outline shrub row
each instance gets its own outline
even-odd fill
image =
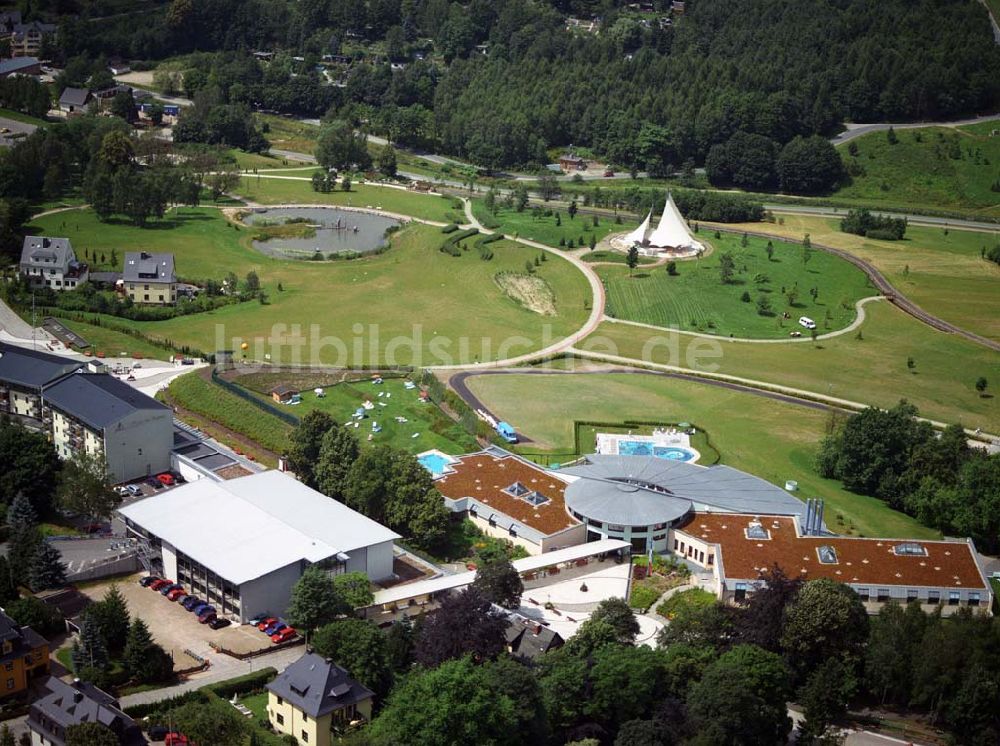
[[[478,234],[478,229],[472,228],[452,233],[440,247],[441,251],[456,257],[461,255],[461,251],[457,243],[465,239]]]

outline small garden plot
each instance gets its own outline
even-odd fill
[[[541,277],[523,273],[503,272],[495,274],[494,278],[497,284],[507,296],[526,309],[543,316],[555,316],[557,312],[556,307],[555,296],[550,285]]]

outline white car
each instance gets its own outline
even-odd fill
[[[812,330],[816,328],[816,324],[813,320],[805,316],[799,317],[798,323],[802,326],[807,329]]]

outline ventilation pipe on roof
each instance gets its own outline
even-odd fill
[[[824,500],[820,499],[816,499],[816,507],[814,519],[814,530],[816,536],[821,535],[824,515]]]
[[[806,503],[806,510],[804,519],[801,524],[803,534],[808,536],[810,532],[813,504],[813,498],[807,498]]]

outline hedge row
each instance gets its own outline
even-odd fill
[[[468,229],[452,233],[445,241],[440,248],[441,251],[457,257],[461,255],[461,251],[456,244],[465,239],[477,235],[479,231],[475,228]]]
[[[140,719],[154,713],[165,712],[192,702],[207,703],[210,694],[229,701],[233,695],[244,694],[262,689],[269,681],[277,675],[277,670],[271,666],[244,675],[202,687],[198,690],[190,691],[154,702],[140,704],[124,708],[125,713],[134,719]]]

